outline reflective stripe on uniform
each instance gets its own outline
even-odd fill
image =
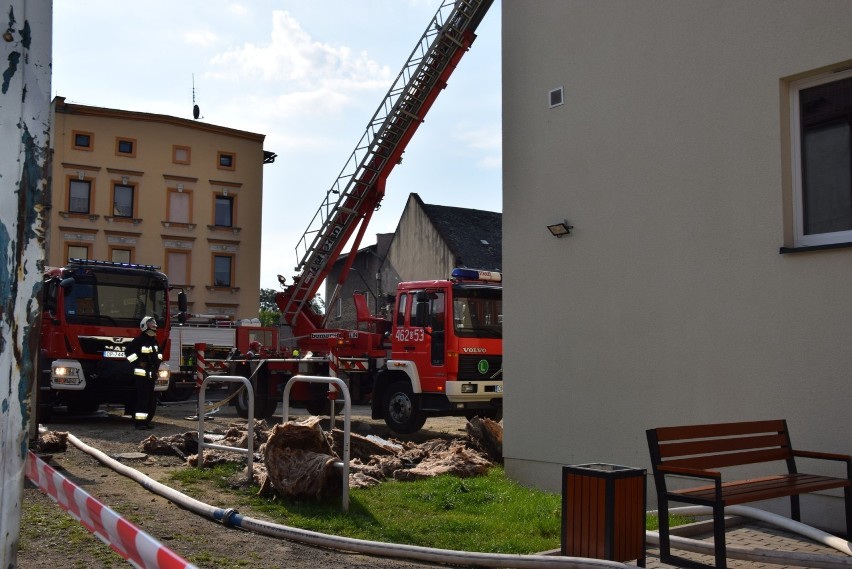
[[[132,363],[134,362],[138,359],[139,355],[134,353],[129,355],[125,358],[130,362]]]
[[[140,413],[138,412],[134,414],[134,420],[140,421],[144,421],[148,419],[148,414],[146,413]]]
[[[146,370],[141,368],[135,368],[134,371],[134,375],[146,377],[144,376],[147,376]]]
[[[155,349],[154,347],[146,346],[142,346],[140,350],[141,353],[146,354],[152,353]]]

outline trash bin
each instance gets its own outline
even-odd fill
[[[640,567],[645,567],[645,530],[646,470],[631,467],[600,463],[563,466],[562,533],[561,555],[602,559],[621,562],[635,559]]]

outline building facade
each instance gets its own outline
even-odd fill
[[[559,491],[561,465],[601,462],[649,467],[645,430],[656,426],[787,418],[796,447],[852,454],[850,371],[852,367],[852,303],[848,302],[852,272],[852,122],[852,38],[846,24],[852,20],[852,3],[841,1],[773,0],[698,2],[671,0],[635,3],[618,0],[502,0],[504,224],[505,458],[507,474],[523,482]],[[832,492],[803,498],[803,522],[844,531],[842,500]],[[556,239],[546,227],[567,220],[571,233]],[[788,514],[788,502],[767,506]]]
[[[47,265],[62,266],[72,257],[160,266],[172,285],[187,291],[190,313],[228,320],[258,317],[260,282],[261,213],[263,189],[264,135],[169,116],[72,104],[57,96],[52,103],[52,200]]]

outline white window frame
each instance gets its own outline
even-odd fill
[[[790,86],[790,106],[792,149],[791,159],[793,177],[792,184],[793,188],[794,232],[794,247],[805,247],[852,243],[852,230],[806,235],[804,231],[803,179],[801,152],[802,154],[801,125],[799,111],[800,106],[799,92],[814,86],[833,82],[852,77],[852,68],[841,72],[830,72],[792,82]]]

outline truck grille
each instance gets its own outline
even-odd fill
[[[502,367],[502,356],[489,356],[463,355],[459,358],[458,380],[478,381],[489,380],[503,380]]]

